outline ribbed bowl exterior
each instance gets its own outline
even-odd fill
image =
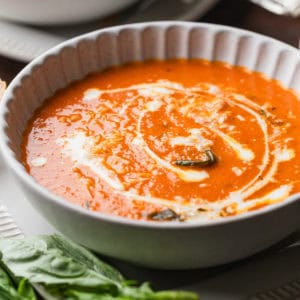
[[[126,220],[89,212],[79,207],[70,204],[47,191],[36,183],[26,172],[20,161],[22,135],[28,121],[34,112],[43,102],[57,91],[73,82],[84,78],[87,74],[100,71],[110,67],[136,61],[157,60],[165,60],[174,58],[205,59],[212,61],[222,61],[234,65],[244,66],[251,70],[262,72],[267,76],[280,81],[285,86],[300,92],[300,55],[296,49],[275,40],[253,33],[224,26],[184,22],[154,22],[114,27],[90,33],[66,42],[52,49],[28,65],[15,79],[8,88],[1,105],[0,126],[1,139],[0,144],[4,158],[22,185],[29,201],[56,227],[62,232],[85,245],[104,254],[130,261],[137,264],[160,268],[175,269],[206,267],[225,263],[246,257],[270,246],[294,231],[298,225],[299,206],[297,203],[298,195],[291,197],[283,203],[244,215],[210,223],[189,225],[156,224]]]

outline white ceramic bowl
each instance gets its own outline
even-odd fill
[[[112,14],[124,8],[137,1],[137,0],[78,0],[4,0],[0,0],[0,17],[8,20],[37,25],[60,25],[84,22]]]
[[[200,224],[170,223],[159,223],[136,221],[95,213],[70,203],[53,194],[37,183],[26,171],[20,161],[20,145],[22,134],[28,120],[36,109],[50,96],[58,90],[94,71],[99,71],[111,66],[133,61],[141,61],[151,59],[186,58],[201,58],[222,61],[260,71],[271,77],[279,79],[285,86],[300,90],[300,54],[297,49],[270,38],[246,31],[217,25],[179,22],[155,22],[109,28],[81,36],[61,44],[30,63],[11,83],[1,102],[0,117],[0,144],[5,160],[23,188],[26,197],[39,212],[53,225],[59,230],[76,241],[96,251],[141,265],[152,267],[170,269],[181,269],[213,266],[230,262],[249,256],[270,246],[295,231],[299,226],[300,203],[298,193],[283,202],[241,215]]]

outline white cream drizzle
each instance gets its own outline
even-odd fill
[[[255,157],[255,155],[252,150],[244,146],[236,141],[235,139],[219,130],[217,128],[213,128],[213,131],[223,139],[236,153],[240,160],[242,160],[248,162],[254,159]]]
[[[193,128],[189,130],[190,135],[188,136],[181,136],[171,137],[169,142],[171,146],[179,146],[177,145],[184,146],[191,146],[195,147],[198,151],[202,151],[202,152],[212,146],[213,144],[212,140],[208,139],[203,136],[203,130],[197,128]]]
[[[100,97],[101,93],[102,92],[98,89],[96,88],[93,88],[86,90],[84,93],[83,97],[83,101],[89,102],[88,101],[94,100]]]
[[[233,173],[237,176],[241,176],[242,175],[244,171],[240,168],[236,167],[233,167],[231,168]]]
[[[156,100],[151,101],[146,103],[146,108],[150,111],[155,111],[159,109],[162,105],[162,101]]]
[[[285,148],[283,149],[275,149],[274,153],[273,153],[276,157],[277,161],[280,162],[288,161],[294,158],[295,157],[295,153],[294,149],[291,149]]]
[[[98,156],[93,155],[92,149],[95,147],[95,143],[94,138],[86,136],[83,132],[79,131],[70,136],[65,138],[66,139],[60,139],[59,143],[62,143],[62,140],[64,141],[64,146],[61,153],[71,158],[74,162],[74,167],[81,166],[79,165],[87,166],[108,184],[113,188],[117,190],[123,190],[124,188],[123,184],[119,180],[115,172],[109,169],[104,166],[102,158]]]
[[[47,162],[47,158],[43,157],[37,157],[31,160],[31,162],[32,166],[36,167],[40,167],[44,166]]]
[[[135,139],[134,144],[139,146],[154,160],[161,166],[173,172],[179,176],[182,180],[189,182],[199,182],[204,180],[208,178],[209,174],[205,171],[201,171],[185,170],[182,169],[174,166],[172,164],[156,155],[149,147],[143,138],[140,128],[141,126],[141,121],[146,111],[144,111],[144,112],[140,117],[138,121],[137,132],[137,136]]]
[[[241,188],[229,194],[227,198],[212,202],[201,199],[195,199],[188,204],[181,204],[172,200],[159,198],[127,191],[114,170],[106,167],[101,157],[92,154],[92,150],[95,146],[95,142],[92,137],[88,137],[82,132],[75,132],[70,136],[58,139],[58,143],[63,147],[62,153],[74,160],[74,165],[86,165],[115,190],[115,192],[127,198],[157,204],[167,205],[178,213],[184,213],[190,221],[218,218],[221,210],[234,204],[236,211],[241,212],[246,211],[265,201],[272,203],[280,201],[289,196],[293,187],[292,183],[280,186],[269,193],[259,198],[249,200],[249,197],[273,180],[280,162],[289,161],[295,157],[294,149],[275,144],[275,149],[270,154],[270,147],[272,131],[263,116],[259,114],[260,106],[241,94],[230,93],[230,97],[225,99],[230,105],[238,107],[251,115],[253,120],[258,124],[263,134],[264,152],[257,175]],[[135,137],[132,142],[149,156],[160,168],[164,168],[174,173],[181,179],[187,182],[202,182],[209,178],[209,173],[205,170],[187,170],[174,165],[164,158],[159,157],[155,152],[151,150],[144,138],[141,129],[141,123],[147,112],[159,110],[164,105],[167,111],[174,109],[174,103],[171,99],[174,92],[181,92],[190,97],[197,97],[198,92],[210,93],[221,99],[223,91],[216,85],[204,84],[188,88],[178,83],[161,80],[153,83],[133,85],[129,87],[105,90],[89,89],[84,93],[83,101],[89,101],[98,97],[104,93],[112,94],[125,91],[132,94],[132,98],[125,100],[121,109],[122,113],[129,108],[133,101],[138,101],[140,95],[146,99],[144,107],[138,112],[139,116],[136,127]],[[246,145],[242,144],[227,133],[222,131],[212,122],[208,122],[207,128],[222,139],[235,153],[242,162],[248,163],[255,159],[255,153]],[[213,146],[213,141],[203,136],[201,129],[193,128],[189,130],[190,135],[184,136],[170,137],[169,142],[171,146],[182,145],[196,147],[199,151],[205,147]],[[180,106],[179,111],[183,114],[187,114],[189,109],[193,107],[193,99],[185,106]],[[245,168],[232,167],[232,172],[237,176],[244,174]],[[224,117],[217,112],[213,112],[213,117]],[[244,116],[238,115],[237,118],[241,121],[245,120]],[[200,117],[196,122],[201,122],[204,117]],[[199,212],[198,207],[206,208]],[[138,97],[133,92],[138,92]]]

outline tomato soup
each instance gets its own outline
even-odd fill
[[[300,191],[299,169],[300,165],[300,140],[299,129],[300,101],[293,91],[283,88],[277,81],[265,78],[262,74],[222,63],[199,60],[171,60],[129,64],[109,69],[81,80],[58,92],[37,111],[29,123],[23,139],[23,162],[29,173],[43,186],[68,201],[93,211],[140,220],[165,221],[205,221],[234,215],[257,209],[273,203],[282,201],[292,194]]]

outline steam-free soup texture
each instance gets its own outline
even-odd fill
[[[197,60],[171,60],[131,64],[110,69],[98,74],[94,74],[79,82],[75,83],[54,95],[35,113],[24,134],[23,146],[23,161],[29,173],[43,186],[68,201],[94,211],[140,220],[169,221],[205,221],[234,215],[257,209],[273,203],[282,201],[292,194],[300,191],[299,165],[300,142],[299,127],[300,103],[295,92],[284,88],[277,82],[241,67],[235,67],[222,63]]]

